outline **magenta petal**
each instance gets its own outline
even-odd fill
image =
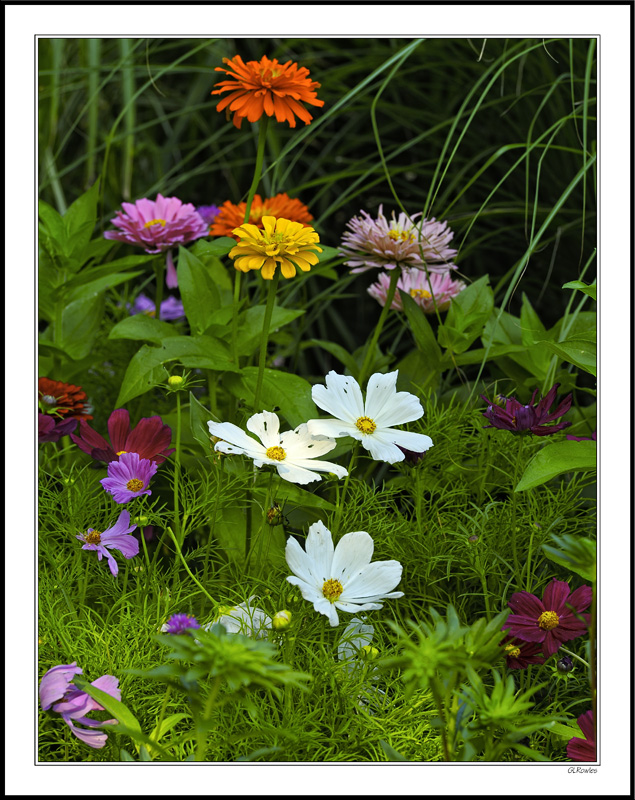
[[[565,611],[565,604],[570,594],[570,588],[567,582],[554,579],[547,586],[544,591],[543,598],[543,605],[546,610],[555,611],[558,615],[562,615]]]
[[[509,599],[508,604],[514,613],[533,618],[536,622],[542,613],[546,610],[544,604],[535,596],[525,591],[514,593]]]
[[[43,676],[40,683],[39,692],[40,702],[42,706],[43,710],[48,710],[55,701],[61,699],[66,692],[74,676],[82,673],[82,669],[76,665],[76,661],[68,665],[58,665],[48,670]]]
[[[595,734],[593,716],[593,711],[589,710],[578,717],[577,722],[587,741],[591,742],[595,741]]]
[[[592,586],[584,585],[574,591],[569,598],[567,605],[569,605],[577,611],[585,611],[591,604],[593,597]]]
[[[108,430],[110,439],[113,449],[116,454],[126,450],[126,440],[130,430],[130,420],[128,411],[124,409],[116,409],[110,416],[108,422]]]
[[[118,687],[119,683],[119,679],[114,676],[106,674],[91,682],[91,685],[110,695],[115,699],[119,701],[121,700],[121,691]],[[99,706],[100,710],[103,707]]]
[[[166,282],[166,286],[169,288],[174,288],[178,287],[178,281],[177,272],[174,263],[172,255],[172,250],[168,250],[167,254],[166,263],[167,267]]]
[[[106,734],[100,731],[83,729],[75,726],[70,718],[63,715],[63,719],[70,728],[72,732],[78,739],[94,749],[99,749],[103,748],[108,738]]]

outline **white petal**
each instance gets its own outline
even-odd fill
[[[374,562],[370,564],[344,586],[344,590],[340,598],[344,602],[357,602],[361,603],[373,601],[384,596],[395,588],[401,579],[402,571],[402,565],[396,560]]]
[[[252,416],[246,423],[247,429],[259,437],[266,449],[280,445],[280,440],[279,429],[280,425],[278,416],[272,412],[265,411]]]
[[[384,604],[375,602],[357,603],[349,601],[343,601],[341,598],[335,602],[338,608],[349,613],[357,613],[370,610],[378,610],[382,608]]]
[[[378,427],[387,427],[406,423],[420,418],[424,412],[420,402],[416,396],[409,393],[396,391],[396,383],[398,371],[383,375],[378,373],[371,376],[368,382],[366,404],[366,414],[375,422]]]
[[[287,453],[288,457],[294,460],[300,458],[305,459],[316,458],[329,452],[336,447],[336,442],[332,439],[323,436],[317,437],[310,434],[308,430],[307,425],[304,423],[294,430],[283,433],[280,437],[280,443]]]
[[[361,648],[369,645],[372,641],[375,628],[371,625],[364,624],[361,620],[354,618],[345,628],[338,644],[338,658],[341,660],[350,660],[356,658]]]
[[[391,464],[404,460],[405,455],[392,441],[390,435],[393,431],[385,432],[376,431],[372,434],[366,435],[362,440],[363,447],[368,450],[374,460],[383,461]]]
[[[227,422],[219,423],[208,421],[208,427],[211,434],[223,440],[216,443],[215,449],[227,453],[235,453],[240,452],[252,458],[261,457],[266,453],[265,448],[258,442],[249,436],[240,428],[232,423]],[[228,444],[232,449],[227,448]]]
[[[334,627],[339,624],[339,620],[335,606],[323,597],[321,600],[314,602],[314,609],[318,612],[328,617],[331,626]]]
[[[326,377],[326,387],[318,385],[312,388],[312,398],[317,405],[328,413],[339,419],[353,423],[360,417],[364,415],[364,407],[362,393],[358,383],[351,377],[338,374],[331,370]]]
[[[309,459],[295,459],[292,465],[310,470],[333,473],[339,478],[343,478],[348,474],[347,469],[342,466],[338,465],[333,462]]]
[[[320,581],[320,590],[322,583],[332,577],[331,572],[334,550],[331,533],[320,520],[310,526],[305,546],[306,553],[311,563],[311,571],[315,577]]]
[[[283,462],[270,462],[275,463],[279,475],[284,479],[295,484],[304,485],[312,482],[321,480],[320,475],[316,472],[294,463],[287,461]],[[313,462],[308,462],[313,469],[315,466]]]
[[[314,603],[324,599],[322,593],[318,591],[315,587],[298,577],[290,576],[286,580],[292,585],[296,586],[299,588],[304,599],[310,602]]]
[[[390,428],[380,429],[379,427],[376,432],[386,439],[390,439],[392,443],[418,453],[424,452],[434,445],[429,436],[422,434]]]
[[[294,574],[309,584],[314,586],[321,596],[321,589],[322,583],[319,584],[312,571],[310,560],[299,542],[294,538],[290,536],[287,540],[285,551],[285,556],[288,566]]]
[[[345,534],[338,543],[335,549],[331,571],[332,578],[341,582],[344,586],[370,564],[374,547],[373,539],[368,533],[360,531]]]
[[[346,436],[352,436],[358,439],[363,435],[356,427],[354,423],[342,421],[335,419],[308,420],[307,427],[309,432],[312,436],[316,436],[320,435],[335,438],[340,438]]]

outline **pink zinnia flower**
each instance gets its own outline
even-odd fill
[[[380,204],[377,220],[373,220],[369,214],[362,210],[361,217],[354,217],[346,224],[351,229],[343,234],[340,255],[348,258],[346,265],[352,267],[352,273],[365,271],[372,268],[392,269],[397,268],[410,268],[423,269],[425,264],[430,272],[444,272],[457,266],[450,261],[458,252],[448,246],[454,235],[453,231],[447,227],[447,222],[439,222],[432,218],[413,222],[416,218],[422,216],[420,211],[409,218],[403,211],[396,220],[394,213],[389,222],[383,214],[383,208]]]
[[[116,549],[120,551],[127,560],[139,554],[139,542],[131,534],[136,528],[136,524],[130,525],[130,513],[125,509],[120,515],[115,525],[101,532],[90,527],[85,534],[76,535],[76,538],[84,543],[82,549],[96,551],[100,562],[105,555],[112,575],[116,577],[118,573],[118,565],[109,550]]]
[[[169,288],[174,288],[178,285],[176,271],[172,257],[171,248],[182,245],[207,235],[209,227],[192,204],[185,204],[176,197],[164,197],[159,193],[154,201],[144,198],[133,203],[122,203],[123,212],[119,211],[111,221],[120,231],[108,231],[103,234],[105,238],[119,241],[143,247],[147,253],[155,254],[167,251],[167,270],[166,283]]]
[[[435,308],[433,298],[439,311],[446,311],[453,299],[467,286],[461,281],[452,281],[449,272],[441,273],[430,272],[430,280],[423,270],[415,269],[403,269],[397,283],[397,290],[402,290],[410,295],[426,314],[435,314]],[[390,283],[390,273],[383,272],[378,274],[378,280],[369,287],[367,291],[374,298],[384,307]],[[396,291],[391,308],[399,311],[404,310],[400,294]]]
[[[156,472],[158,468],[156,464],[146,459],[140,459],[136,452],[121,454],[119,461],[111,461],[108,467],[108,477],[100,481],[105,490],[112,494],[114,501],[121,504],[129,502],[133,498],[143,495],[151,495],[152,491],[147,488],[152,477]]]
[[[95,749],[103,748],[108,738],[106,733],[78,727],[73,723],[80,723],[90,728],[99,727],[106,724],[117,724],[117,719],[102,721],[91,719],[86,716],[90,711],[97,710],[104,711],[103,707],[71,683],[75,675],[82,674],[82,669],[73,662],[69,665],[58,665],[48,670],[41,679],[39,690],[40,703],[44,711],[50,710],[60,714],[75,736],[86,744]],[[103,675],[90,684],[108,694],[116,700],[121,701],[121,693],[118,687],[119,679],[110,675]]]
[[[71,438],[79,448],[96,460],[107,462],[118,461],[122,454],[135,452],[143,459],[148,459],[156,464],[160,464],[175,451],[169,447],[172,435],[171,428],[164,424],[160,416],[141,419],[135,428],[131,431],[129,413],[126,409],[117,409],[110,416],[108,422],[108,431],[111,444],[103,437],[92,429],[89,424],[81,419],[79,435],[71,434]]]
[[[588,608],[592,600],[592,588],[584,584],[572,593],[566,582],[553,579],[545,589],[542,601],[526,591],[514,593],[507,603],[514,613],[510,614],[503,627],[510,635],[527,642],[541,643],[543,656],[549,657],[557,651],[561,644],[584,634],[588,628],[590,615],[580,613]]]
[[[524,669],[531,664],[544,664],[545,658],[541,656],[542,648],[541,644],[517,640],[515,637],[507,635],[501,643],[506,659],[508,669]]]
[[[573,761],[596,761],[596,736],[594,726],[594,718],[593,711],[590,710],[578,717],[577,722],[583,733],[586,738],[575,737],[571,738],[567,745],[567,754]]]

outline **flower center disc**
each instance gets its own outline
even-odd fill
[[[417,298],[417,297],[426,299],[430,299],[432,296],[430,292],[424,289],[411,289],[410,294],[413,298]]]
[[[144,228],[148,228],[158,224],[165,226],[166,222],[166,220],[162,219],[154,219],[149,221],[144,224]]]
[[[553,629],[559,625],[559,616],[553,611],[544,611],[538,619],[538,626],[542,629],[547,631]]]
[[[123,454],[127,454],[128,451],[122,450],[123,451],[119,451],[115,454],[118,456],[121,456]]]
[[[142,490],[144,485],[142,480],[137,479],[132,479],[127,482],[126,487],[128,491],[135,492]]]
[[[324,582],[322,590],[324,597],[332,603],[339,599],[343,591],[343,587],[339,580],[329,579]]]
[[[277,461],[281,461],[285,460],[286,456],[286,452],[282,447],[278,446],[274,446],[267,449],[266,456],[271,459]]]
[[[358,418],[355,424],[358,430],[364,434],[369,434],[373,433],[376,429],[376,425],[374,421],[370,418],[366,416],[361,416],[363,417]]]
[[[93,544],[99,544],[100,542],[101,532],[96,530],[88,532],[84,536],[86,543]]]
[[[517,658],[521,653],[520,648],[513,644],[509,644],[504,648],[508,657]]]

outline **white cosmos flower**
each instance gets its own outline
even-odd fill
[[[228,422],[219,423],[208,421],[209,432],[220,439],[215,445],[215,450],[228,454],[243,454],[253,459],[256,467],[267,465],[275,466],[282,479],[299,484],[305,484],[321,479],[318,472],[330,472],[341,478],[347,475],[347,469],[332,462],[315,460],[320,456],[329,452],[337,445],[334,440],[319,435],[313,436],[308,432],[307,425],[303,423],[294,430],[279,434],[279,420],[276,414],[264,411],[251,417],[246,424],[248,430],[258,436],[260,442],[249,436],[240,427]]]
[[[362,531],[345,534],[334,549],[331,533],[321,521],[310,526],[304,550],[294,538],[288,537],[285,553],[286,561],[294,575],[287,577],[288,582],[298,587],[304,599],[312,602],[316,611],[328,617],[332,627],[340,624],[336,608],[351,613],[382,608],[381,600],[403,597],[403,592],[391,592],[401,579],[402,565],[395,560],[371,562],[374,546],[373,541],[369,534]]]
[[[423,453],[433,446],[431,438],[422,434],[394,429],[393,425],[399,425],[419,419],[424,412],[420,402],[413,394],[396,391],[397,371],[385,374],[374,373],[368,381],[365,403],[359,385],[354,378],[330,371],[326,377],[326,387],[319,385],[312,387],[312,397],[317,406],[334,416],[330,419],[311,420],[306,424],[311,435],[323,435],[335,438],[350,436],[361,442],[373,459],[393,463],[404,460],[405,455],[401,447],[416,453]]]
[[[214,623],[220,623],[230,635],[237,633],[256,638],[263,638],[267,636],[267,632],[272,626],[272,618],[261,609],[251,603],[257,600],[257,596],[252,596],[246,601],[234,607],[222,608],[221,612],[214,622],[203,626],[208,631]]]

